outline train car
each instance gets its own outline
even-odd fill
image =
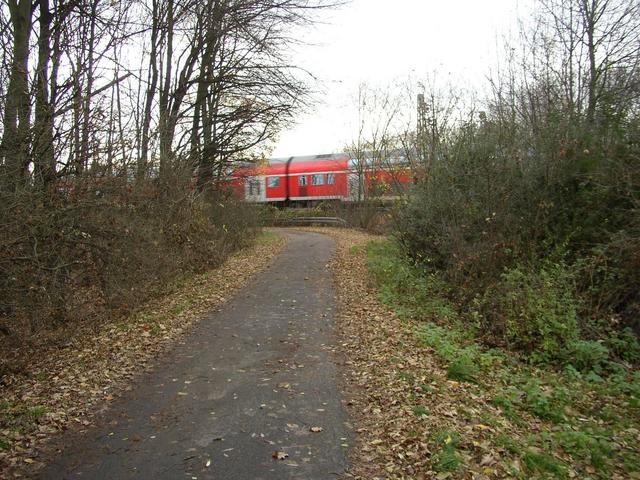
[[[224,183],[234,191],[236,197],[254,203],[302,203],[324,201],[354,201],[373,196],[397,196],[410,180],[409,170],[398,162],[394,168],[383,169],[374,167],[371,161],[359,162],[344,154],[325,154],[321,155],[275,158],[262,165],[247,165],[235,169]]]

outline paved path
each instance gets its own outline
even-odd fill
[[[131,391],[117,401],[97,426],[84,434],[69,434],[60,440],[65,446],[63,453],[42,472],[41,478],[128,479],[332,479],[340,477],[347,465],[345,454],[351,439],[336,382],[336,371],[328,347],[332,341],[335,301],[330,272],[326,269],[333,247],[333,239],[319,234],[292,232],[286,249],[265,272],[261,274],[218,312],[201,321],[184,341],[158,363],[153,372],[142,376]],[[272,456],[275,451],[285,452],[289,458],[275,461]],[[311,432],[310,427],[322,427],[322,432]]]

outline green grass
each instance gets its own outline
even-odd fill
[[[418,416],[419,417],[426,416],[430,415],[428,410],[425,406],[419,405],[414,407],[413,411],[414,415]]]
[[[553,478],[567,478],[567,470],[563,463],[552,456],[546,453],[531,449],[525,451],[522,457],[522,462],[526,469],[527,473],[530,477],[534,475],[549,475]]]
[[[432,457],[432,466],[434,471],[439,472],[452,472],[458,469],[463,463],[463,459],[458,449],[460,439],[457,433],[453,431],[443,430],[435,432],[432,436],[432,444],[434,444],[436,451]]]
[[[267,230],[263,230],[256,238],[256,243],[260,245],[266,245],[264,246],[275,245],[280,241],[282,237],[279,233]]]
[[[477,382],[478,368],[469,357],[459,357],[459,358],[450,363],[447,369],[447,378],[458,381],[475,383]]]
[[[37,406],[29,409],[27,415],[34,421],[36,421],[45,415],[48,411],[46,407],[42,406]]]
[[[423,393],[430,393],[434,392],[435,388],[431,385],[427,384],[422,383],[424,384],[420,384],[419,387]]]
[[[523,446],[515,439],[511,436],[507,434],[498,434],[494,440],[494,444],[498,447],[502,448],[512,455],[519,457],[524,453]]]
[[[491,438],[492,445],[506,451],[505,465],[509,465],[509,458],[522,467],[509,467],[516,478],[568,478],[570,468],[576,471],[579,478],[586,476],[603,479],[610,478],[614,470],[622,476],[640,473],[640,454],[633,449],[620,453],[612,447],[617,444],[637,445],[636,433],[640,422],[640,372],[630,372],[627,366],[606,359],[609,347],[596,342],[577,341],[567,346],[567,357],[563,368],[527,361],[527,357],[497,348],[488,348],[476,339],[477,331],[473,318],[467,318],[457,310],[449,299],[449,289],[438,275],[428,274],[402,260],[398,248],[389,242],[372,242],[367,247],[368,266],[377,281],[380,300],[395,311],[422,344],[430,349],[441,364],[448,379],[472,384],[490,399],[490,405],[499,409],[499,418],[487,410],[479,412],[479,417],[498,430]],[[431,463],[435,472],[450,472],[457,470],[463,462],[459,449],[460,438],[452,430],[434,433],[431,442],[434,447]],[[542,421],[540,432],[523,439],[509,432],[510,427],[527,430],[531,417]],[[400,371],[397,375],[413,384],[417,373]],[[420,405],[413,407],[415,416],[427,414],[427,406]],[[418,386],[424,394],[435,390],[427,381]],[[589,465],[591,474],[581,470]]]
[[[194,303],[190,300],[184,300],[172,306],[169,312],[171,316],[177,316],[188,310],[193,304]]]
[[[8,431],[23,433],[32,430],[34,426],[40,422],[40,419],[48,413],[48,409],[44,406],[39,406],[30,407],[18,406],[3,400],[0,404],[0,426]],[[8,439],[0,436],[0,450],[5,450],[11,447]]]
[[[16,407],[12,404],[6,401],[0,401],[0,424],[11,424],[15,420],[16,414]]]
[[[9,450],[11,446],[11,444],[8,440],[1,437],[0,438],[0,451],[7,450]]]
[[[555,438],[565,452],[577,458],[582,458],[590,462],[593,467],[598,471],[608,471],[609,467],[609,462],[608,458],[614,453],[609,441],[604,437],[589,432],[568,430],[554,433]]]

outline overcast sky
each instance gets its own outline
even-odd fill
[[[273,156],[287,156],[326,153],[340,151],[355,136],[357,121],[357,104],[355,100],[360,82],[382,86],[399,79],[412,78],[415,82],[434,74],[441,80],[448,80],[459,86],[480,87],[499,55],[497,45],[501,37],[516,32],[518,16],[524,15],[532,0],[353,0],[347,5],[322,16],[323,23],[303,31],[305,41],[312,44],[298,48],[294,54],[294,63],[306,69],[317,77],[324,92],[312,112],[298,116],[298,124],[283,132],[274,152]]]

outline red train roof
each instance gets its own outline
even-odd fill
[[[233,176],[262,175],[285,175],[287,170],[287,164],[289,164],[289,174],[298,174],[320,172],[326,172],[347,170],[348,166],[349,158],[346,154],[327,154],[321,155],[274,158],[269,160],[268,164],[242,167],[235,170]]]

